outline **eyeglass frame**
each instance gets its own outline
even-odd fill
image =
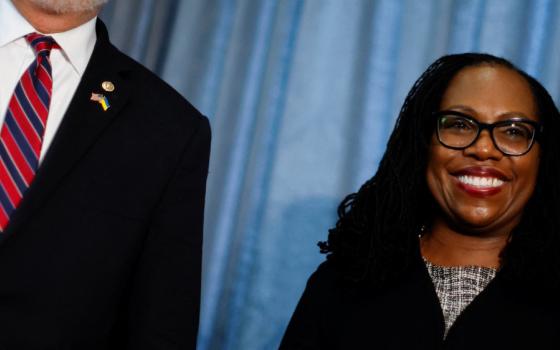
[[[543,127],[541,123],[527,118],[517,117],[499,121],[489,124],[480,122],[469,115],[458,111],[448,110],[441,111],[436,111],[432,113],[436,118],[436,135],[440,144],[447,148],[457,150],[462,150],[470,147],[477,142],[483,130],[488,130],[488,132],[495,148],[503,154],[507,156],[522,156],[528,153],[532,148],[539,135],[543,132]],[[532,125],[534,128],[531,139],[530,144],[525,152],[518,154],[510,154],[503,151],[497,144],[493,132],[494,128],[504,125],[512,122],[523,122]],[[472,142],[464,146],[459,147],[455,146],[450,146],[444,143],[441,139],[439,125],[440,118],[445,115],[452,115],[465,118],[478,127],[477,133]]]

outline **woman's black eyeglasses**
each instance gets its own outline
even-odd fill
[[[476,142],[482,130],[488,130],[495,147],[504,154],[510,156],[520,156],[529,152],[534,143],[536,137],[538,133],[542,132],[542,127],[538,122],[524,118],[512,118],[490,124],[482,123],[468,115],[457,111],[440,111],[434,113],[437,117],[437,126],[436,131],[439,142],[444,146],[453,149],[459,150],[467,148]]]

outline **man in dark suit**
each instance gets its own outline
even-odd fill
[[[16,64],[4,74],[0,67],[0,115],[13,108],[2,92],[13,91],[19,77],[36,58],[24,40],[26,26],[55,39],[48,62],[52,64],[52,98],[37,169],[28,188],[22,191],[22,198],[14,207],[0,233],[0,349],[193,349],[196,345],[199,311],[202,232],[204,199],[209,155],[210,131],[207,119],[170,87],[150,72],[111,45],[104,24],[95,18],[104,0],[0,0],[0,64]],[[23,65],[25,59],[6,61],[22,49],[30,61]],[[1,182],[5,193],[12,184]]]

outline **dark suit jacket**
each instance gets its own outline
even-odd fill
[[[210,131],[207,119],[171,88],[150,72],[111,45],[104,25],[98,20],[97,29],[98,38],[89,64],[52,144],[21,204],[12,217],[0,244],[0,349],[191,349],[195,348],[199,311],[203,210],[209,153]],[[103,93],[109,99],[110,107],[105,113],[98,102],[90,101],[91,93]],[[102,91],[102,81],[112,81],[115,87],[113,92]]]
[[[323,263],[311,277],[287,329],[280,347],[282,349],[423,349],[427,350],[446,349],[555,349],[560,348],[560,319],[558,295],[553,291],[514,281],[500,271],[492,282],[473,301],[456,320],[444,341],[444,321],[436,292],[422,260],[418,258],[416,264],[400,281],[374,291],[350,286],[340,280],[332,262]]]

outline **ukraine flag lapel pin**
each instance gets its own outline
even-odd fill
[[[110,107],[110,104],[108,98],[102,94],[94,93],[92,93],[90,99],[92,101],[98,102],[101,106],[103,110],[103,111],[107,111]]]

